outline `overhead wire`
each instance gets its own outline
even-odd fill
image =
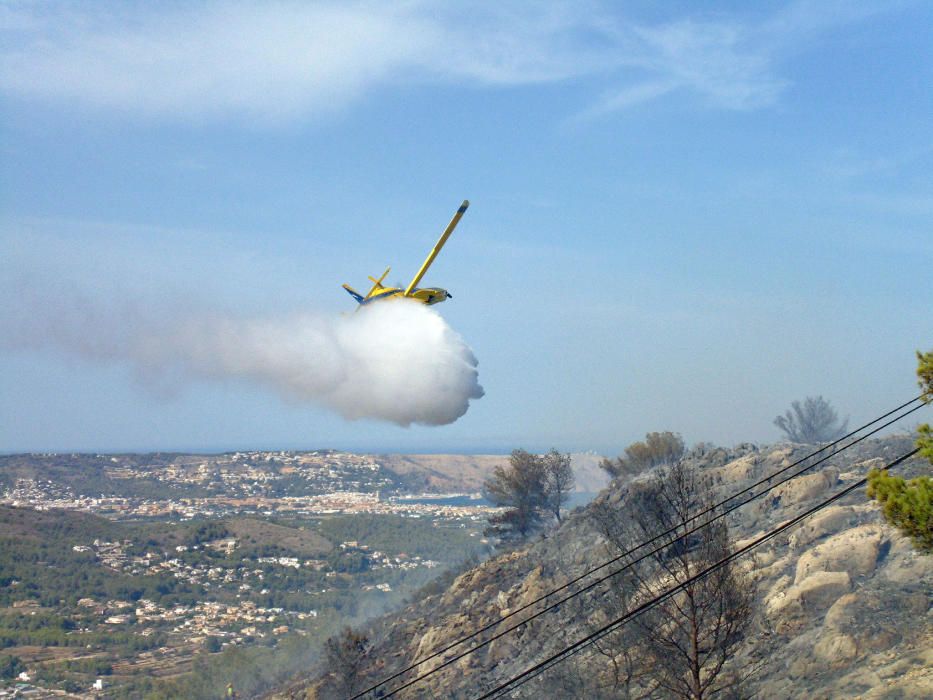
[[[445,660],[430,670],[393,689],[382,697],[388,698],[434,674],[444,668],[490,644],[559,606],[629,569],[636,564],[670,546],[671,542],[666,542],[628,562],[624,566],[609,573],[534,613],[521,621],[498,632],[468,649]],[[821,463],[849,448],[921,407],[921,405],[884,424],[849,444],[775,483],[760,493],[754,494],[747,499],[731,506],[718,515],[683,533],[680,537],[687,537],[706,527],[712,523],[764,495],[772,489],[812,469]],[[680,525],[632,548],[621,556],[633,553],[662,537],[676,532]],[[718,505],[692,517],[688,522],[692,522],[715,509]],[[735,498],[735,494],[721,503],[727,502]],[[782,472],[776,472],[771,478]]]
[[[626,551],[579,575],[511,612],[419,660],[353,696],[350,700],[358,699],[425,663],[440,656],[462,644],[499,625],[504,621],[567,589],[591,575],[616,563],[678,531],[680,526],[662,532]],[[382,697],[389,698],[470,654],[484,647],[566,602],[630,568],[637,563],[669,546],[671,542],[667,542],[641,556],[532,614],[526,618],[478,643],[386,693]],[[915,403],[924,399],[924,393],[870,421],[832,442],[761,479],[691,517],[688,522],[693,522],[712,513],[739,497],[752,491],[856,434]],[[926,405],[922,402],[840,448],[743,500],[681,535],[688,536],[760,497],[772,489],[811,470],[820,464],[857,444]]]
[[[824,508],[865,485],[868,480],[866,476],[801,514],[768,532],[675,586],[648,600],[590,634],[566,647],[544,660],[535,664],[519,674],[498,685],[491,690],[476,698],[476,700],[487,700],[507,694],[553,666],[601,639],[621,626],[711,573],[716,569],[729,563],[789,529]],[[905,461],[920,451],[918,447],[887,464],[885,469],[889,469]]]

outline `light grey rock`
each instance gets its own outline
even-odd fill
[[[874,571],[884,536],[881,525],[869,524],[846,530],[833,536],[821,544],[815,546],[803,553],[798,560],[795,575],[795,582],[799,582],[817,571],[846,571],[852,576],[868,574]]]

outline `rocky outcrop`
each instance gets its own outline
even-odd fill
[[[818,571],[846,571],[851,577],[873,573],[884,543],[888,545],[883,533],[883,527],[878,524],[869,524],[845,530],[831,537],[823,543],[815,546],[801,554],[796,564],[795,584]]]
[[[814,648],[814,654],[822,661],[836,667],[848,665],[858,654],[858,647],[854,638],[848,635],[831,630],[827,630],[820,637]]]
[[[788,544],[791,550],[796,550],[808,547],[824,538],[860,523],[868,511],[855,506],[830,506],[799,525],[789,537]]]
[[[839,473],[837,469],[830,467],[816,473],[799,476],[771,490],[766,498],[761,501],[761,507],[773,509],[815,500],[821,495],[827,493],[827,489],[837,483]]]
[[[933,556],[917,554],[908,540],[883,522],[877,507],[858,492],[822,511],[741,562],[757,581],[759,596],[755,624],[733,663],[760,668],[751,678],[749,692],[757,697],[933,698]],[[421,600],[395,618],[384,620],[370,631],[378,645],[370,681],[438,649],[469,632],[498,619],[613,555],[584,510],[574,513],[561,528],[521,550],[498,556],[459,576],[445,593]],[[402,698],[469,697],[518,672],[589,631],[586,620],[605,619],[598,592],[587,605],[568,603],[439,672]],[[852,452],[832,457],[820,470],[794,479],[730,516],[732,535],[740,546],[801,512],[883,460],[889,460],[910,449],[903,437],[862,443]],[[806,450],[784,446],[762,450],[745,445],[734,451],[708,447],[688,458],[707,466],[722,493],[729,494],[797,460]],[[609,678],[609,661],[602,653],[576,655],[565,667],[584,679]],[[546,676],[514,693],[512,697],[554,696],[558,676]],[[624,508],[629,482],[612,484],[596,501],[612,508]],[[911,477],[909,462],[901,473]]]
[[[852,584],[848,573],[841,571],[822,571],[811,574],[802,580],[791,585],[785,590],[776,592],[765,603],[767,616],[777,633],[785,634],[806,625],[810,618],[825,611],[843,595],[851,590]]]

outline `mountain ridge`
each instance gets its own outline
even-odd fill
[[[743,564],[757,584],[753,622],[731,663],[737,666],[761,668],[747,684],[748,691],[763,697],[919,697],[933,695],[933,614],[929,592],[933,590],[933,556],[919,555],[904,536],[884,522],[879,508],[858,490],[771,543]],[[608,558],[610,552],[592,525],[592,506],[572,513],[561,527],[524,546],[504,552],[459,575],[449,587],[365,628],[375,645],[364,672],[363,688],[531,601]],[[397,697],[474,697],[586,633],[578,612],[566,606],[543,616],[426,678]],[[911,448],[909,437],[892,437],[863,443],[827,460],[810,473],[794,478],[729,518],[736,547],[799,513]],[[719,483],[719,492],[729,494],[807,455],[806,447],[782,445],[761,448],[745,444],[729,450],[718,448],[687,456]],[[511,697],[623,697],[608,691],[592,692],[607,675],[605,659],[596,654],[580,654],[575,668],[566,663],[512,693]],[[278,698],[324,698],[320,679],[308,678],[270,696]],[[617,507],[625,503],[626,484],[616,480],[593,503]],[[908,477],[920,472],[922,461],[914,459],[898,471]],[[422,674],[441,662],[436,659],[418,668]],[[578,691],[565,695],[571,674]],[[577,694],[589,682],[589,691]]]

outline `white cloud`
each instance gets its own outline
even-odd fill
[[[138,8],[131,12],[92,6],[28,5],[0,17],[4,47],[0,69],[0,86],[5,92],[30,98],[53,99],[146,114],[201,118],[235,114],[247,118],[286,121],[343,107],[374,87],[429,80],[505,85],[560,80],[605,64],[610,56],[590,51],[572,38],[580,21],[558,10],[537,13],[531,18],[514,12],[487,10],[473,14],[428,3],[242,3],[165,10]]]
[[[36,21],[39,28],[27,33],[5,51],[0,80],[6,91],[32,97],[72,99],[80,103],[150,114],[169,114],[196,117],[235,113],[248,117],[279,120],[337,107],[358,96],[364,88],[412,61],[432,39],[429,33],[412,23],[400,22],[388,12],[361,12],[358,8],[239,4],[230,6],[210,5],[194,9],[129,17],[117,12],[83,12],[52,9]]]
[[[608,92],[592,107],[579,115],[583,120],[622,110],[651,101],[671,92],[679,87],[678,83],[671,81],[657,81],[637,84]]]
[[[771,57],[750,41],[751,31],[745,26],[735,23],[684,20],[654,28],[642,28],[639,33],[648,48],[649,64],[659,74],[667,77],[671,85],[691,89],[717,106],[732,109],[750,109],[772,104],[787,82],[774,76]]]
[[[596,114],[624,109],[676,91],[687,91],[722,109],[752,109],[772,104],[788,82],[775,73],[776,58],[789,39],[811,36],[834,20],[808,3],[797,3],[772,18],[756,22],[731,18],[679,18],[651,24],[638,23],[600,5],[561,2],[475,6],[432,2],[305,3],[284,1],[169,5],[29,4],[6,6],[0,13],[0,90],[11,95],[176,119],[235,118],[265,122],[289,122],[344,108],[373,90],[426,81],[485,86],[548,83],[595,76],[608,91],[590,112]]]

